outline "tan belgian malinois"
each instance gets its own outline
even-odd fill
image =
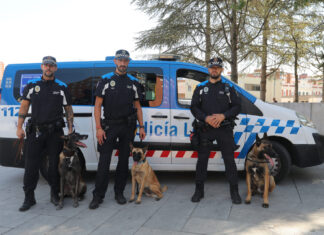
[[[271,157],[277,157],[277,155],[272,148],[272,143],[268,140],[266,132],[261,140],[256,134],[256,141],[248,155],[246,160],[246,164],[245,168],[246,172],[247,196],[245,200],[245,204],[250,204],[251,200],[251,196],[257,194],[263,194],[263,202],[262,206],[265,208],[269,208],[269,203],[268,194],[273,191],[276,185],[275,184],[274,178],[270,173],[268,163],[274,164]]]
[[[162,188],[153,170],[146,159],[145,155],[148,148],[148,146],[141,148],[136,148],[130,143],[130,147],[132,154],[134,162],[131,169],[132,181],[132,193],[129,202],[133,202],[135,199],[135,193],[136,183],[139,187],[139,193],[137,199],[135,203],[140,205],[143,192],[148,196],[157,198],[155,200],[160,200],[163,196],[163,192],[167,191],[167,185]]]

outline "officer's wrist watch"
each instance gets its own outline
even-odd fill
[[[145,128],[145,126],[144,125],[140,125],[139,128]]]

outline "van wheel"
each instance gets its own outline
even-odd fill
[[[272,158],[273,162],[274,162],[274,166],[271,172],[275,179],[276,184],[277,183],[284,179],[289,173],[291,168],[291,160],[290,155],[286,148],[281,144],[277,142],[273,141],[272,142],[272,146],[278,155],[278,158]]]
[[[47,181],[48,181],[48,175],[49,161],[48,156],[46,152],[43,152],[42,155],[41,159],[42,159],[41,165],[40,168],[40,173],[43,178]]]

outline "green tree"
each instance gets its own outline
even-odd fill
[[[253,6],[250,0],[224,0],[220,1],[210,0],[178,0],[170,1],[164,0],[160,1],[156,0],[134,0],[131,2],[136,4],[138,8],[144,11],[152,17],[158,17],[158,25],[154,28],[140,32],[140,36],[137,39],[137,49],[153,48],[158,49],[166,53],[174,53],[182,55],[185,60],[205,65],[213,54],[217,54],[230,64],[231,68],[231,79],[236,83],[238,79],[238,64],[246,59],[252,51],[249,46],[259,35],[263,26],[263,22],[254,18],[248,14],[248,9]],[[273,0],[270,2],[276,2],[279,0]]]

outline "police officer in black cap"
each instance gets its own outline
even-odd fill
[[[235,146],[233,134],[234,119],[239,113],[241,108],[240,99],[235,89],[222,81],[221,74],[223,70],[223,62],[221,58],[214,58],[209,61],[208,68],[209,74],[210,76],[208,80],[199,84],[196,88],[193,95],[191,106],[191,112],[196,119],[194,123],[194,127],[199,134],[198,160],[196,167],[196,188],[194,194],[191,198],[192,202],[199,202],[204,196],[204,182],[207,177],[207,169],[208,161],[213,141],[216,140],[220,148],[225,166],[227,180],[230,182],[230,193],[233,204],[241,204],[241,199],[238,190],[238,178],[236,165],[234,159],[234,154]]]
[[[63,146],[63,141],[61,137],[63,133],[64,122],[63,117],[63,106],[65,110],[69,131],[71,134],[73,123],[73,112],[71,104],[71,97],[66,84],[58,80],[54,75],[57,69],[56,59],[50,55],[43,58],[41,68],[43,73],[41,78],[30,80],[24,89],[18,117],[17,135],[19,139],[23,139],[27,133],[25,157],[25,165],[24,184],[23,188],[25,193],[25,199],[22,206],[18,210],[25,211],[36,203],[34,192],[38,182],[40,165],[42,161],[41,154],[45,149],[49,158],[48,179],[51,189],[51,195],[50,200],[54,205],[58,205],[59,199],[59,176],[58,169],[59,155]],[[31,104],[31,117],[26,126],[26,134],[22,127],[30,106]]]
[[[128,51],[124,50],[118,50],[115,55],[114,62],[116,66],[115,72],[110,73],[103,75],[97,86],[95,93],[96,97],[94,114],[96,125],[96,135],[98,142],[98,149],[100,155],[94,191],[93,192],[93,199],[88,207],[91,209],[99,208],[99,204],[103,202],[108,185],[109,170],[112,152],[118,138],[119,153],[114,186],[115,198],[118,204],[125,204],[126,200],[123,194],[125,188],[128,175],[128,167],[130,151],[129,145],[134,139],[134,133],[136,129],[136,119],[139,123],[139,134],[142,141],[145,137],[145,133],[143,123],[143,117],[135,78],[127,73],[127,69],[130,59]],[[104,120],[101,121],[101,107],[104,106]]]

